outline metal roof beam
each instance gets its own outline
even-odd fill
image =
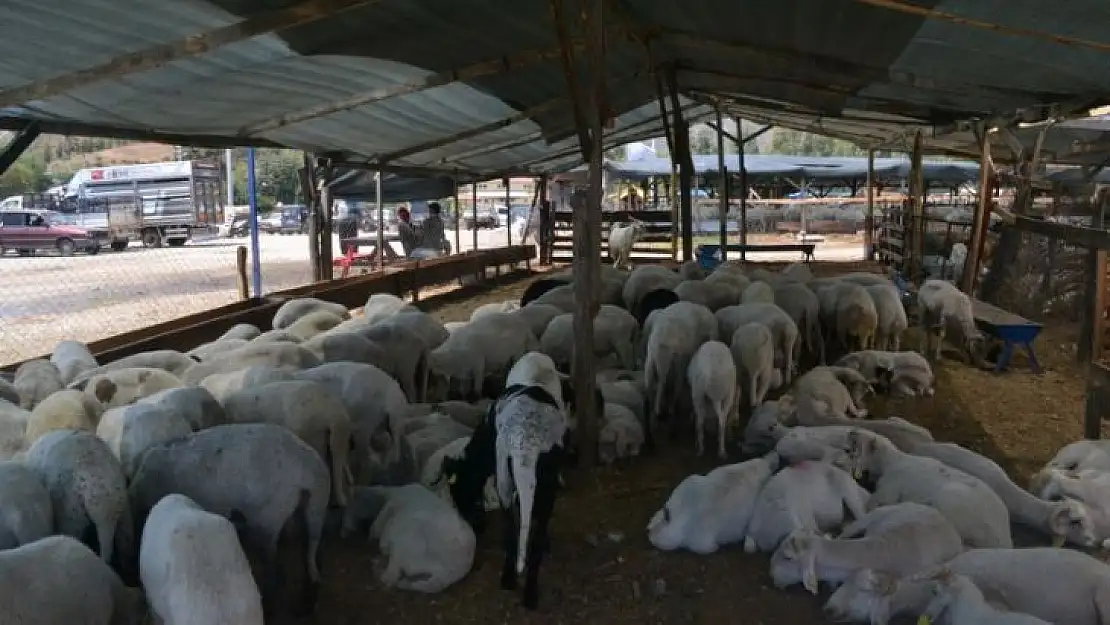
[[[216,148],[259,147],[299,149],[295,146],[284,145],[262,138],[218,136],[156,131],[143,128],[122,128],[106,125],[64,121],[42,120],[32,120],[37,123],[43,133],[64,135],[108,138],[154,142],[175,145]],[[0,116],[0,130],[11,130],[18,131],[28,124],[28,118],[9,116]]]
[[[0,175],[4,174],[26,150],[41,133],[41,130],[36,122],[30,122],[25,125],[8,143],[0,154]]]
[[[177,60],[207,53],[227,45],[262,35],[308,24],[354,9],[379,2],[381,0],[308,0],[290,7],[247,18],[233,24],[213,29],[172,42],[121,55],[95,66],[0,91],[0,109],[45,99],[107,79],[116,78],[157,68]]]

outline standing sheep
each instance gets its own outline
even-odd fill
[[[314,610],[319,591],[320,577],[317,558],[330,492],[328,468],[313,449],[283,427],[267,424],[230,424],[207,429],[185,438],[153,447],[146,453],[129,489],[137,516],[143,520],[156,503],[168,494],[177,493],[187,496],[205,510],[226,517],[241,517],[245,532],[243,543],[249,550],[256,548],[261,558],[266,581],[263,585],[264,606],[273,606],[279,588],[278,539],[287,523],[296,515],[303,524],[305,565],[307,580],[298,611],[306,615]]]
[[[328,310],[320,309],[305,314],[283,329],[287,333],[296,338],[298,342],[302,343],[343,323],[347,319]]]
[[[42,539],[54,533],[54,514],[50,494],[38,474],[20,462],[5,461],[0,463],[0,551],[11,549]]]
[[[698,455],[704,454],[704,432],[710,423],[715,423],[718,439],[718,457],[723,460],[727,458],[726,443],[728,429],[739,403],[736,368],[729,346],[717,341],[710,341],[701,345],[691,359],[687,372],[687,380],[691,393],[695,416],[695,448]]]
[[[761,280],[757,280],[752,282],[743,292],[741,297],[740,304],[771,303],[775,303],[775,295],[773,289],[769,283]]]
[[[923,330],[926,334],[925,354],[935,360],[939,360],[943,341],[947,331],[948,324],[953,323],[961,332],[964,350],[970,362],[980,357],[984,338],[976,325],[971,302],[968,296],[949,283],[941,280],[927,280],[918,290],[917,296],[921,314],[921,322]]]
[[[878,350],[890,350],[896,352],[900,349],[901,337],[908,327],[908,321],[905,309],[897,288],[889,282],[885,284],[873,285],[863,287],[872,299],[877,313],[877,323],[874,344],[874,348]]]
[[[463,399],[476,399],[483,396],[487,377],[500,381],[522,355],[539,347],[539,342],[524,319],[511,313],[496,313],[487,315],[473,321],[453,334],[430,355],[431,384],[436,392],[429,393],[435,400],[443,400],[455,397]]]
[[[56,366],[48,360],[42,359],[37,359],[25,362],[17,368],[12,383],[18,395],[18,405],[26,409],[31,410],[50,395],[64,388],[60,373]]]
[[[67,385],[76,379],[81,374],[86,371],[97,368],[99,366],[95,358],[84,343],[71,340],[62,340],[57,343],[51,355],[50,360],[58,370],[63,384]]]
[[[646,226],[642,222],[634,220],[628,224],[614,224],[610,229],[608,240],[610,257],[615,268],[623,268],[632,269],[632,263],[630,258],[633,246],[645,234]]]
[[[26,424],[23,438],[28,446],[51,431],[71,429],[75,430],[94,431],[104,410],[101,404],[81,391],[68,389],[54,393],[41,403],[32,411]]]
[[[261,597],[233,524],[222,516],[207,512],[186,496],[178,494],[168,494],[151,509],[142,532],[139,564],[141,581],[150,603],[151,611],[166,625],[264,625]]]
[[[513,316],[523,319],[537,339],[543,336],[544,331],[553,319],[563,313],[561,309],[548,304],[531,304],[533,305],[523,307],[511,312]]]
[[[826,364],[825,347],[820,322],[820,305],[817,296],[804,284],[788,281],[781,281],[774,285],[774,303],[789,315],[796,325],[803,344],[806,348],[812,363],[817,364]]]
[[[125,477],[130,478],[137,469],[143,453],[152,446],[171,440],[192,434],[191,426],[180,416],[162,406],[153,404],[135,404],[135,405],[112,408],[105,412],[97,427],[97,436],[106,442],[113,453],[119,461]]]
[[[639,454],[645,438],[642,422],[632,410],[622,405],[611,403],[605,403],[603,411],[603,421],[598,434],[598,454],[599,460],[602,464],[609,465],[619,459],[635,457]]]
[[[625,309],[633,313],[637,318],[641,318],[639,312],[642,300],[649,292],[659,289],[673,290],[682,280],[676,273],[661,265],[642,265],[633,271],[624,285],[622,294]]]
[[[697,339],[695,320],[676,316],[662,318],[648,334],[645,364],[645,387],[650,393],[648,423],[646,431],[648,449],[653,448],[660,418],[664,413],[673,419],[684,396],[688,397],[687,374],[690,362],[699,345]]]
[[[732,334],[730,349],[739,382],[743,384],[737,392],[739,396],[744,389],[748,395],[750,408],[755,408],[762,404],[768,392],[781,381],[774,367],[774,338],[768,328],[762,324],[753,322],[742,325]]]
[[[557,288],[567,286],[571,284],[571,278],[546,278],[537,280],[528,285],[521,297],[519,304],[522,309],[537,300],[547,292]]]
[[[722,308],[715,313],[720,329],[720,336],[732,337],[740,326],[753,322],[764,324],[771,332],[775,340],[775,364],[780,370],[782,384],[790,384],[797,367],[800,348],[798,327],[790,316],[783,309],[772,303],[755,303]]]
[[[845,351],[853,351],[857,349],[872,349],[879,321],[874,301],[865,287],[849,282],[842,282],[832,288],[831,296],[834,308],[828,318],[831,322],[830,329],[834,334],[839,348]]]

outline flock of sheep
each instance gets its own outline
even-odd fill
[[[320,581],[319,550],[336,524],[341,535],[366,532],[382,554],[381,582],[396,589],[438,593],[468,575],[487,511],[502,508],[505,528],[502,586],[511,590],[524,574],[524,606],[534,609],[564,465],[574,450],[575,408],[567,374],[573,358],[573,275],[569,272],[530,284],[521,300],[482,306],[466,322],[444,323],[391,295],[372,295],[359,313],[313,298],[289,300],[277,311],[268,330],[242,324],[187,353],[159,349],[100,364],[82,343],[62,340],[48,359],[28,361],[0,385],[0,579],[21,588],[0,601],[15,623],[111,625],[140,622],[150,612],[165,624],[261,624],[283,593],[278,553],[293,548],[306,573],[295,611],[309,614],[316,606]],[[706,433],[716,438],[718,457],[730,456],[730,433],[746,414],[741,451],[756,458],[685,479],[648,524],[648,539],[658,548],[710,553],[729,542],[772,554],[772,575],[780,586],[799,582],[815,593],[820,580],[841,585],[827,607],[838,616],[876,624],[902,612],[948,617],[953,624],[1023,622],[1011,609],[1053,622],[1095,625],[1110,617],[1110,568],[1080,552],[1056,548],[1012,549],[1010,521],[1030,525],[1058,543],[1095,547],[1110,538],[1110,519],[1099,506],[1110,494],[1110,448],[1083,442],[1065,448],[1035,481],[1034,495],[1014,485],[994,462],[955,445],[934,442],[929,432],[900,418],[869,419],[863,401],[874,390],[912,397],[932,394],[933,374],[927,358],[899,348],[909,320],[899,290],[884,276],[862,273],[815,279],[803,264],[776,273],[726,262],[708,275],[695,263],[679,267],[604,268],[594,338],[601,421],[597,452],[605,463],[619,462],[654,448],[662,435],[693,431],[697,454],[703,453]],[[970,355],[982,349],[967,297],[944,281],[926,281],[915,300],[934,359],[949,328]]]

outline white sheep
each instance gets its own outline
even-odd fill
[[[964,268],[968,254],[968,248],[966,244],[962,242],[954,242],[950,251],[947,264],[950,269],[949,277],[953,280],[961,280],[964,270]]]
[[[649,541],[657,548],[666,551],[686,549],[699,554],[709,554],[717,551],[721,546],[738,543],[744,540],[759,492],[778,468],[779,460],[777,454],[771,453],[760,458],[717,468],[705,475],[692,475],[683,480],[672,492],[663,508],[654,514],[647,527]]]
[[[96,435],[104,440],[120,463],[125,476],[130,478],[137,469],[143,453],[152,446],[190,435],[193,430],[185,419],[160,405],[139,403],[134,405],[112,408],[105,412],[96,428]]]
[[[319,309],[305,314],[283,329],[290,335],[296,338],[298,342],[302,343],[343,323],[346,318],[328,310]]]
[[[675,287],[673,291],[680,300],[702,305],[714,312],[723,307],[737,303],[731,299],[731,295],[722,297],[722,291],[711,284],[701,280],[684,280]]]
[[[741,297],[740,304],[769,303],[775,303],[775,297],[774,291],[769,283],[761,280],[756,280],[751,283],[743,292]]]
[[[181,381],[186,385],[199,385],[204,378],[217,373],[226,373],[244,369],[257,365],[264,365],[294,371],[320,365],[320,361],[312,352],[297,344],[284,341],[261,341],[257,339],[242,347],[218,354],[191,367],[182,374]]]
[[[296,344],[300,342],[298,338],[285,330],[272,329],[264,332],[254,339],[246,343],[249,345],[259,345],[269,343],[291,343]],[[363,323],[360,318],[359,323]]]
[[[177,351],[168,349],[136,353],[108,363],[78,375],[68,386],[75,387],[94,375],[122,369],[139,368],[159,369],[179,377],[190,367],[198,362],[197,359]]]
[[[680,401],[687,395],[687,373],[691,359],[698,348],[696,323],[689,318],[667,317],[657,323],[648,335],[645,364],[645,387],[650,392],[647,434],[647,446],[652,447],[661,414],[667,414],[673,418]]]
[[[32,623],[40,625],[137,625],[145,613],[142,589],[128,589],[109,565],[99,559],[88,547],[68,536],[50,536],[14,549],[0,551],[0,582],[8,589],[3,603],[5,623]]]
[[[82,391],[67,389],[52,394],[34,408],[27,422],[23,437],[28,446],[51,431],[73,429],[93,432],[104,410],[101,404]]]
[[[471,314],[470,319],[473,320],[488,314],[497,313],[505,313],[512,312],[520,308],[519,300],[507,300],[505,301],[488,303],[477,307]]]
[[[625,309],[631,312],[635,315],[639,309],[642,298],[651,291],[658,289],[673,290],[682,280],[677,273],[661,265],[642,265],[633,270],[623,287],[622,296]]]
[[[868,494],[847,472],[830,464],[812,461],[804,461],[779,471],[769,479],[758,496],[748,528],[744,546],[747,553],[772,552],[793,530],[802,529],[828,531],[838,527],[845,522],[845,508],[855,520],[864,517]]]
[[[398,381],[410,401],[423,401],[427,392],[430,363],[430,352],[427,341],[416,331],[402,324],[391,323],[392,317],[377,323],[352,326],[347,330],[356,332],[373,343],[383,351],[385,356],[377,365]],[[321,363],[318,362],[301,369],[308,369]],[[332,332],[338,332],[338,327]]]
[[[54,533],[54,515],[50,494],[39,475],[22,463],[11,461],[2,461],[0,465],[0,551],[11,549],[39,540]]]
[[[731,338],[730,350],[742,391],[747,391],[749,405],[754,408],[762,404],[768,392],[781,381],[779,372],[774,368],[774,338],[770,330],[761,323],[754,322],[743,325],[736,329]]]
[[[5,401],[16,406],[20,405],[21,398],[19,393],[12,382],[0,375],[0,401]]]
[[[615,268],[623,268],[632,269],[631,256],[632,249],[635,244],[645,233],[647,227],[641,222],[635,220],[627,224],[615,224],[611,226],[608,239],[609,254]]]
[[[807,461],[816,461],[828,463],[846,471],[852,471],[852,463],[849,455],[850,433],[855,430],[852,426],[831,425],[814,427],[806,426],[795,426],[778,430],[772,434],[780,437],[774,444],[774,450],[784,462],[792,464]]]
[[[456,393],[464,398],[482,397],[486,378],[503,378],[516,360],[526,353],[538,349],[539,342],[524,319],[511,313],[496,313],[487,315],[473,321],[448,338],[444,343],[431,352],[429,357],[430,383],[436,392],[428,392],[435,399],[447,399]]]
[[[639,325],[634,317],[626,311],[615,306],[601,305],[594,321],[594,335],[593,352],[601,361],[601,366],[611,364],[630,369],[635,366],[635,351],[639,330]],[[551,320],[540,339],[540,351],[550,356],[560,370],[568,371],[573,360],[575,337],[572,314],[564,313]]]
[[[691,260],[685,262],[679,266],[677,273],[681,276],[684,281],[698,281],[703,280],[706,276],[706,271],[697,260]]]
[[[910,501],[932,506],[947,517],[969,547],[1013,547],[1009,513],[1000,497],[984,481],[930,458],[911,455],[901,451],[885,438],[874,436],[859,436],[853,433],[850,454],[856,471],[868,474],[875,480],[876,487],[870,501],[872,507]]]
[[[741,448],[743,454],[756,454],[763,453],[773,450],[778,442],[790,428],[783,422],[793,416],[793,406],[792,399],[788,395],[775,401],[766,401],[756,407],[745,426]]]
[[[140,578],[153,613],[166,625],[187,625],[193,623],[263,625],[264,621],[260,594],[233,524],[222,516],[207,512],[188,497],[178,494],[170,494],[161,499],[151,510],[142,532],[139,562]]]
[[[285,369],[267,365],[254,365],[247,368],[209,375],[200,381],[198,388],[202,388],[222,404],[230,395],[243,389],[279,381],[295,380],[293,372]]]
[[[808,265],[804,263],[799,263],[795,262],[787,266],[780,271],[781,275],[792,280],[804,283],[812,280],[814,276]]]
[[[543,336],[544,331],[553,319],[565,311],[549,304],[533,303],[523,307],[509,313],[515,316],[523,319],[537,339]]]
[[[942,344],[950,323],[958,327],[962,336],[962,346],[971,360],[979,356],[984,339],[983,335],[976,325],[970,298],[951,284],[942,280],[926,280],[918,290],[917,298],[920,310],[921,324],[926,336],[926,354],[939,361]]]
[[[756,303],[720,308],[715,314],[719,324],[720,336],[732,337],[740,326],[754,322],[763,324],[770,330],[775,340],[775,353],[776,367],[779,368],[783,384],[790,384],[798,363],[798,355],[800,351],[799,332],[797,326],[789,315],[775,304],[767,303]]]
[[[846,354],[836,362],[836,366],[848,367],[860,372],[872,385],[881,385],[887,387],[892,395],[896,397],[933,395],[935,377],[930,364],[923,356],[913,351],[900,352],[865,350]]]
[[[625,406],[611,403],[604,403],[603,417],[598,436],[598,456],[601,463],[607,465],[613,464],[616,460],[638,456],[645,440],[645,435],[642,423],[635,413]]]
[[[943,614],[950,625],[1051,625],[1046,621],[1024,613],[999,610],[988,604],[983,594],[971,579],[964,575],[946,573],[930,578],[929,587],[933,597],[920,617],[928,622],[937,622]]]
[[[0,399],[0,460],[6,460],[11,459],[25,451],[26,445],[25,433],[27,425],[31,418],[31,413],[15,404]]]
[[[822,304],[822,313],[827,321],[827,326],[841,348],[850,351],[857,349],[871,349],[876,335],[879,319],[874,300],[865,287],[849,282],[843,282],[832,287],[831,293],[825,301],[832,301],[831,310],[827,304]]]
[[[854,369],[835,366],[819,366],[802,375],[792,389],[798,406],[813,405],[816,401],[825,404],[833,415],[848,415],[859,418],[865,417],[867,412],[863,405],[863,399],[874,390],[864,376]],[[820,425],[823,423],[807,422],[802,418],[803,413],[799,413],[799,423],[803,425]]]
[[[218,354],[243,347],[248,344],[251,340],[240,338],[227,338],[202,344],[187,352],[187,356],[196,361],[202,362],[207,360]]]
[[[165,390],[143,398],[136,403],[140,404],[147,403],[159,406],[177,415],[186,421],[193,431],[197,431],[226,423],[226,416],[222,406],[210,392],[201,387],[182,387]]]
[[[773,285],[774,293],[774,303],[789,315],[794,322],[800,334],[799,338],[808,351],[813,361],[822,364],[826,362],[824,341],[821,330],[820,319],[820,305],[816,294],[804,284],[791,281],[780,281]]]
[[[696,454],[701,455],[704,451],[704,431],[715,423],[718,440],[718,458],[727,459],[726,443],[729,426],[738,420],[737,408],[739,404],[736,367],[729,346],[717,341],[709,341],[700,346],[691,359],[687,371],[687,381],[690,388],[695,417],[695,437]]]
[[[62,382],[67,385],[79,375],[85,371],[97,368],[99,364],[86,345],[80,342],[71,340],[62,340],[57,343],[51,355],[50,360],[57,368],[60,374]]]
[[[551,289],[545,292],[524,306],[523,308],[533,305],[543,305],[552,306],[559,309],[561,313],[573,313],[575,306],[574,286],[571,284],[565,284]]]
[[[59,370],[51,361],[43,359],[33,359],[25,362],[16,369],[12,385],[18,394],[17,404],[26,409],[31,410],[48,396],[64,388]]]
[[[350,471],[348,456],[352,440],[352,423],[345,406],[327,387],[308,380],[292,380],[275,382],[243,389],[228,396],[223,403],[229,423],[270,423],[286,427],[317,452],[323,461],[330,461],[333,496],[340,507],[346,506]]]
[[[164,390],[184,386],[180,378],[164,370],[147,367],[132,367],[102,372],[91,376],[84,382],[82,387],[87,395],[107,408],[117,407],[133,403],[145,397]]]
[[[411,306],[406,306],[396,314],[376,323],[405,328],[411,331],[423,341],[429,351],[441,345],[450,334],[443,325],[431,315]]]
[[[398,487],[358,487],[352,498],[352,504],[344,514],[342,532],[344,536],[370,523],[370,538],[377,541],[379,549],[389,561],[380,575],[381,582],[388,587],[427,593],[441,592],[467,575],[473,563],[476,541],[474,532],[449,503],[417,483]]]
[[[328,468],[315,451],[284,427],[267,424],[229,424],[202,430],[186,438],[153,447],[147,451],[131,483],[130,492],[136,515],[141,519],[165,496],[172,493],[185,495],[209,512],[227,517],[239,516],[246,531],[243,544],[259,545],[262,569],[271,581],[277,572],[278,539],[287,523],[296,515],[305,532],[306,540],[303,550],[307,580],[300,603],[301,612],[311,612],[318,596],[320,577],[317,558],[329,499],[330,485]],[[264,602],[276,599],[264,590]]]
[[[262,332],[256,325],[245,323],[237,323],[226,331],[216,339],[216,341],[231,340],[244,340],[248,341],[258,337]]]
[[[847,581],[861,570],[872,569],[887,571],[900,575],[912,574],[950,559],[964,550],[960,535],[944,515],[929,506],[913,503],[900,503],[876,508],[845,527],[837,539],[821,537],[811,529],[798,530],[783,540],[771,558],[771,575],[775,586],[781,588],[800,582],[810,593],[817,594],[819,580],[834,584]]]
[[[600,372],[598,376],[597,387],[602,394],[603,400],[606,404],[616,404],[624,407],[633,413],[641,424],[647,423],[648,412],[646,406],[646,395],[642,380],[626,379],[602,380]]]
[[[1044,467],[1071,470],[1096,469],[1110,472],[1110,440],[1081,440],[1066,445],[1060,449],[1050,461]]]
[[[876,349],[898,352],[901,342],[901,337],[908,327],[908,318],[897,287],[890,283],[879,285],[873,285],[864,287],[868,294],[872,298],[877,315],[877,323],[874,338],[874,345]]]
[[[447,443],[430,456],[422,471],[419,483],[453,505],[449,482],[445,478],[444,467],[444,461],[457,461],[464,456],[466,447],[470,444],[471,436],[465,436]],[[483,490],[484,510],[488,512],[499,509],[500,503],[492,474],[487,481]]]
[[[1058,547],[1066,541],[1084,547],[1101,546],[1103,538],[1110,539],[1110,533],[1100,533],[1094,525],[1090,509],[1081,503],[1089,500],[1078,496],[1079,501],[1043,501],[1025,491],[1012,482],[1002,467],[988,458],[955,444],[934,442],[913,447],[911,453],[936,459],[951,467],[979,479],[993,490],[1005,504],[1012,520],[1033,528],[1051,537]]]
[[[711,288],[712,300],[714,313],[722,307],[739,305],[743,293],[750,284],[750,280],[742,273],[735,271],[722,270],[720,266],[703,280]]]
[[[121,552],[121,562],[127,562],[132,555],[131,517],[128,502],[126,479],[119,463],[107,445],[92,433],[74,430],[60,430],[45,434],[31,445],[23,462],[41,478],[50,495],[54,516],[54,528],[59,533],[82,539],[90,523],[95,527],[99,554],[105,562],[111,562],[117,544]]]
[[[350,314],[346,307],[341,304],[330,302],[316,298],[305,297],[292,299],[283,303],[275,313],[270,326],[275,330],[284,329],[294,324],[298,319],[318,310],[324,310],[344,319],[350,318]]]

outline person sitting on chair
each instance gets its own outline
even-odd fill
[[[426,249],[434,251],[437,255],[441,253],[449,253],[450,247],[445,235],[445,229],[441,214],[442,210],[439,202],[432,202],[428,205],[429,215],[422,223],[422,234],[420,247]]]
[[[396,210],[398,221],[398,234],[403,250],[404,257],[410,257],[418,245],[418,235],[415,228],[411,222],[411,218],[410,213],[407,208],[403,207]]]

